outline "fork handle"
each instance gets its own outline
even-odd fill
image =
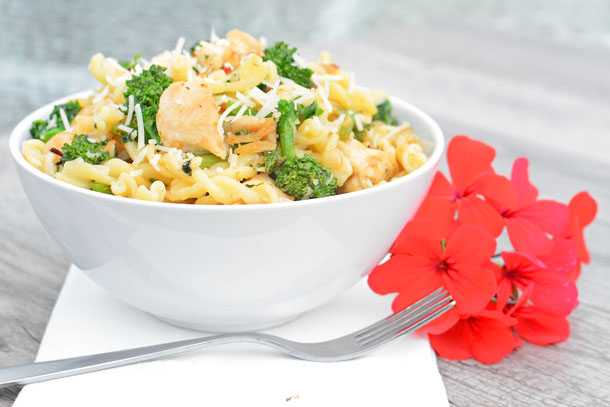
[[[15,385],[22,385],[40,382],[97,371],[155,359],[217,345],[238,342],[254,342],[285,349],[285,344],[275,340],[279,338],[264,334],[244,333],[242,334],[221,334],[155,345],[71,358],[0,368],[0,388]]]

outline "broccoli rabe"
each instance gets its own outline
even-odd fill
[[[126,101],[130,95],[134,95],[134,102],[140,105],[142,112],[144,131],[145,129],[145,143],[150,139],[156,140],[159,145],[161,142],[156,125],[156,117],[159,107],[159,100],[165,89],[171,85],[173,80],[164,73],[166,68],[157,65],[153,65],[148,69],[143,71],[140,75],[134,76],[126,82],[126,87],[124,94]],[[137,126],[135,114],[130,127],[136,128]]]
[[[312,156],[308,155],[297,157],[295,150],[295,142],[296,120],[300,117],[310,117],[318,111],[317,106],[312,107],[314,104],[296,110],[293,103],[285,100],[280,100],[278,104],[280,115],[278,123],[278,132],[280,136],[280,142],[281,152],[277,150],[265,153],[265,166],[267,171],[271,171],[277,186],[290,195],[294,196],[298,200],[324,197],[334,195],[338,186],[335,178],[329,168],[325,167]]]
[[[46,142],[58,133],[65,130],[65,127],[59,110],[63,109],[66,115],[67,121],[71,122],[81,109],[78,100],[73,100],[64,104],[56,105],[49,117],[49,120],[37,120],[32,123],[32,127],[30,129],[30,133],[32,137]]]
[[[278,74],[283,77],[288,78],[300,85],[309,88],[313,86],[311,78],[313,71],[308,68],[303,68],[296,65],[293,55],[296,51],[296,48],[289,48],[288,44],[280,41],[276,43],[273,47],[266,48],[264,51],[263,61],[271,60],[277,66]]]
[[[71,143],[64,145],[61,149],[62,154],[60,162],[62,164],[66,162],[74,160],[80,157],[86,162],[93,164],[99,164],[110,159],[109,153],[104,150],[109,140],[98,142],[91,142],[86,135],[76,135]]]
[[[391,116],[392,108],[390,101],[386,99],[381,103],[377,105],[377,113],[373,117],[373,121],[381,121],[387,124],[396,126],[398,123],[395,118]]]
[[[137,64],[137,62],[141,57],[142,59],[142,55],[138,54],[137,54],[133,57],[132,61],[118,61],[119,65],[128,70],[134,69]]]

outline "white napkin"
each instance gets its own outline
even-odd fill
[[[336,363],[316,363],[297,360],[253,344],[234,344],[211,348],[166,359],[25,386],[15,403],[14,407],[46,406],[79,407],[106,406],[248,406],[281,407],[316,406],[447,406],[448,402],[442,380],[436,366],[435,355],[424,337],[412,335],[399,339],[360,359]],[[36,360],[41,361],[109,351],[201,336],[200,333],[168,325],[119,301],[97,286],[73,265],[54,309]],[[295,340],[309,341],[326,340],[354,331],[387,315],[390,310],[390,299],[374,295],[363,280],[338,299],[287,324],[267,331]]]

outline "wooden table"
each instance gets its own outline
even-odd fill
[[[359,82],[400,96],[428,111],[440,124],[446,135],[466,134],[492,144],[498,151],[496,167],[500,173],[508,174],[513,160],[521,155],[531,158],[531,180],[539,187],[542,197],[567,201],[576,192],[587,189],[598,201],[599,211],[596,221],[586,232],[593,263],[585,267],[579,283],[580,305],[571,316],[572,334],[568,342],[548,347],[524,345],[499,364],[487,366],[471,360],[456,362],[439,359],[439,365],[452,406],[519,406],[566,405],[577,406],[610,405],[610,244],[610,78],[610,53],[605,50],[564,45],[465,25],[424,23],[417,25],[372,30],[350,39],[338,39],[328,43],[301,46],[302,53],[313,58],[321,48],[329,49],[340,66],[356,71]],[[35,107],[72,91],[91,86],[85,68],[87,58],[70,49],[82,66],[73,65],[41,67],[42,77],[49,79],[55,72],[61,81],[71,80],[69,85],[36,82],[8,89],[14,93],[13,115],[0,117],[0,157],[0,211],[0,365],[32,362],[69,264],[58,245],[45,233],[27,201],[8,156],[7,137],[11,125]],[[11,406],[19,388],[0,390],[0,406]],[[82,45],[80,50],[88,55],[95,50],[95,44]],[[8,73],[18,80],[25,75],[14,70]],[[37,69],[26,65],[22,72],[31,73]],[[27,45],[36,42],[26,38]]]

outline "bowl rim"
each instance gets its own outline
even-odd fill
[[[298,208],[353,199],[399,187],[403,184],[420,177],[436,168],[442,156],[444,149],[444,136],[440,127],[433,118],[419,108],[401,99],[390,95],[389,98],[393,105],[419,117],[431,130],[433,149],[425,164],[414,171],[393,181],[362,190],[322,198],[281,203],[254,204],[248,205],[201,205],[165,202],[155,202],[104,194],[70,184],[54,178],[37,169],[26,160],[21,151],[24,133],[28,133],[32,122],[40,118],[42,111],[51,110],[54,105],[64,103],[70,100],[84,98],[90,95],[93,90],[86,90],[63,97],[34,110],[19,122],[12,131],[9,137],[9,150],[16,165],[42,181],[64,190],[104,202],[110,199],[110,203],[179,210],[202,211],[245,211],[254,210],[259,211],[270,210],[274,211],[285,208]]]

